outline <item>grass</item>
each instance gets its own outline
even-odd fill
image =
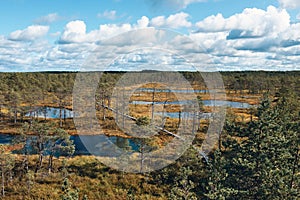
[[[139,199],[167,199],[164,191],[168,191],[167,187],[162,185],[159,186],[154,184],[150,177],[146,175],[126,173],[117,171],[109,168],[100,163],[94,156],[77,156],[67,160],[66,164],[68,173],[67,177],[71,183],[72,189],[80,188],[79,192],[81,199],[84,195],[88,195],[89,199],[110,199],[126,199],[129,193],[134,193],[135,197]],[[9,182],[7,188],[7,196],[2,199],[6,200],[31,199],[59,199],[59,196],[62,194],[61,187],[64,177],[62,170],[63,166],[62,165],[63,158],[55,160],[54,166],[55,168],[54,173],[49,174],[45,171],[42,170],[34,176],[34,183],[31,187],[30,193],[28,193],[28,189],[26,183],[26,178],[24,177],[19,180],[16,180],[12,183]],[[33,167],[37,158],[36,156],[30,156],[30,166]],[[18,160],[21,160],[21,156],[19,156]]]

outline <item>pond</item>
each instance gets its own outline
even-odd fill
[[[75,147],[75,155],[88,155],[90,154],[85,145],[88,145],[88,149],[92,151],[93,152],[97,152],[100,148],[100,152],[96,154],[99,156],[103,156],[107,155],[106,146],[107,146],[109,141],[114,144],[120,148],[124,149],[128,151],[138,151],[140,147],[139,146],[139,140],[137,139],[131,139],[119,137],[115,136],[109,137],[102,135],[83,135],[81,136],[71,136],[70,139],[74,141]]]
[[[172,118],[178,119],[180,115],[181,117],[182,118],[193,118],[193,114],[188,112],[180,112],[182,113],[176,112],[155,112],[154,115],[156,115],[163,116],[163,115],[167,117]],[[214,113],[200,113],[198,116],[199,119],[208,119],[212,118],[213,114]]]
[[[202,101],[205,107],[206,106],[223,106],[235,108],[250,108],[251,106],[250,104],[246,103],[238,102],[223,100],[204,100]],[[155,105],[164,105],[162,104],[171,105],[181,105],[192,104],[192,100],[184,100],[182,101],[176,101],[158,102],[154,102]],[[146,101],[132,101],[131,104],[138,105],[147,105],[152,104],[152,102]]]
[[[139,140],[137,139],[129,139],[115,136],[109,137],[102,135],[86,135],[80,136],[76,135],[74,136],[70,136],[70,139],[74,141],[73,142],[75,146],[75,151],[74,155],[88,155],[90,154],[88,150],[87,149],[84,144],[89,144],[89,149],[98,149],[96,148],[103,150],[103,154],[108,152],[105,152],[105,143],[110,142],[114,144],[120,148],[124,149],[128,151],[138,151],[140,147],[139,146]],[[0,144],[4,144],[7,145],[12,144],[13,140],[13,139],[17,137],[16,135],[2,134],[0,134]],[[101,144],[101,147],[99,147],[99,144]],[[83,144],[82,140],[85,143]]]
[[[38,108],[32,112],[26,113],[26,115],[24,115],[28,117],[31,116],[36,116],[40,118],[44,118],[46,117],[48,119],[55,119],[59,118],[60,114],[60,108],[48,107],[40,107]],[[72,118],[73,116],[73,112],[71,110],[62,108],[61,112],[62,118]]]
[[[14,136],[13,135],[5,134],[0,134],[0,144],[10,144],[12,141]]]
[[[41,118],[54,119],[58,119],[60,116],[60,110],[59,108],[49,107],[39,107],[33,112],[29,112],[24,115],[28,117],[33,116]],[[202,101],[205,106],[225,106],[235,108],[250,108],[251,106],[250,104],[246,103],[230,101],[222,100],[204,100]],[[155,105],[161,105],[165,104],[170,105],[181,105],[190,104],[193,102],[190,100],[186,100],[182,101],[178,101],[158,102],[154,102]],[[62,118],[73,118],[74,116],[73,111],[68,109],[63,108],[61,111]],[[131,104],[138,105],[148,105],[152,104],[152,102],[146,101],[132,101]],[[169,114],[164,114],[172,118],[178,118],[179,113],[167,113]]]

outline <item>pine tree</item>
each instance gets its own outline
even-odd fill
[[[75,147],[68,134],[65,130],[59,128],[55,128],[54,124],[39,123],[34,120],[31,125],[25,123],[21,130],[20,129],[21,135],[21,140],[23,144],[23,151],[26,155],[29,153],[37,153],[39,157],[36,165],[35,174],[41,169],[43,162],[45,156],[49,156],[48,163],[48,169],[49,173],[52,172],[53,166],[53,157],[55,156],[59,157],[61,155],[71,155],[75,152]]]
[[[78,200],[79,198],[79,193],[78,189],[73,189],[72,190],[71,185],[68,179],[68,178],[65,178],[62,185],[62,189],[61,187],[63,193],[60,198],[62,199],[60,200]]]
[[[209,171],[207,194],[204,195],[210,199],[219,200],[231,199],[230,198],[238,195],[237,194],[241,192],[234,188],[230,187],[226,182],[228,178],[229,174],[226,169],[226,164],[228,163],[225,158],[222,154],[220,150],[215,150],[213,157],[208,165]]]
[[[4,145],[0,145],[0,163],[1,181],[1,193],[4,198],[5,194],[5,191],[6,179],[11,172],[12,168],[13,169],[15,162],[14,156],[8,152],[6,152],[6,149]]]
[[[192,173],[192,170],[188,167],[181,167],[180,170],[179,176],[175,177],[175,185],[172,187],[171,192],[169,195],[169,199],[176,200],[196,200],[197,198],[196,194],[192,191],[195,187],[195,185],[193,181],[192,182],[190,177]]]
[[[34,175],[34,172],[32,170],[28,170],[28,172],[26,174],[26,179],[27,189],[27,193],[30,194],[32,187],[34,184],[34,177],[35,179]]]
[[[286,102],[281,98],[275,106],[272,106],[269,99],[265,98],[257,109],[257,116],[258,120],[253,121],[243,127],[240,125],[237,126],[233,124],[226,127],[226,130],[234,133],[229,133],[236,136],[248,137],[240,142],[233,142],[232,138],[227,137],[225,142],[223,143],[226,151],[224,167],[218,173],[225,169],[228,175],[222,185],[223,189],[228,187],[234,189],[234,191],[241,199],[293,199],[297,198],[297,189],[295,176],[298,163],[297,159],[299,154],[299,129],[295,122],[297,120],[292,111],[288,109],[291,104]],[[232,194],[225,199],[235,199],[235,195]]]

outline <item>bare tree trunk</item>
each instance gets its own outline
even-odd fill
[[[124,117],[125,113],[125,109],[124,94],[124,90],[125,90],[123,87],[123,94],[122,92],[123,97],[122,100],[123,98],[122,105],[122,115],[123,113],[122,118],[122,127],[125,128],[125,115]]]
[[[181,110],[179,111],[178,120],[178,127],[177,127],[178,129],[181,123]]]
[[[119,102],[118,98],[119,100],[118,95],[117,93],[116,100],[116,117],[115,121],[118,122],[119,118]],[[117,130],[117,125],[116,128]]]
[[[141,174],[143,171],[144,161],[145,157],[144,159],[144,141],[142,138],[141,147],[141,162],[140,165],[141,163],[140,172]]]
[[[201,117],[202,113],[203,112],[199,111],[197,116],[197,120],[198,126],[197,130],[200,131],[201,127]]]
[[[17,110],[15,108],[14,113],[14,122],[16,125],[17,121]]]
[[[46,109],[42,112],[44,112],[44,119],[46,122],[47,116],[47,108],[46,107],[43,109]]]
[[[43,158],[43,154],[41,153],[40,152],[38,164],[36,168],[35,173],[36,173],[41,169]]]
[[[64,120],[65,125],[66,123],[66,109],[64,109],[64,114],[63,112]]]
[[[154,118],[154,107],[155,93],[155,88],[153,88],[152,99],[152,111],[151,115],[152,113],[151,117],[151,121],[153,124]]]
[[[52,172],[53,168],[53,155],[51,155],[53,154],[49,155],[48,168],[49,174]]]
[[[196,111],[193,112],[193,116],[192,129],[192,134],[195,134],[195,130],[196,116]]]
[[[3,166],[2,164],[1,177],[2,175],[2,195],[4,198],[5,194],[5,176]]]
[[[107,120],[106,119],[106,110],[103,106],[103,121]],[[102,105],[105,105],[105,101],[103,99]]]
[[[60,104],[59,115],[59,119],[60,129],[62,126],[62,107]]]

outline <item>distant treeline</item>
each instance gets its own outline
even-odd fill
[[[4,73],[0,73],[0,114],[3,118],[3,108],[9,110],[10,116],[15,122],[20,114],[30,111],[31,107],[43,104],[50,104],[61,107],[71,106],[71,100],[74,83],[77,72],[30,72],[22,73],[20,72]],[[287,88],[292,89],[299,97],[300,91],[300,71],[283,72],[249,71],[243,72],[221,72],[225,87],[228,92],[239,94],[260,94],[268,92],[271,96],[276,96],[282,89]],[[101,74],[97,95],[103,98],[107,98],[110,94],[117,81],[127,72],[106,72]],[[207,89],[203,78],[204,76],[213,77],[213,72],[197,73],[199,72],[180,72],[193,86]],[[177,73],[175,72],[155,72],[160,76],[164,76],[171,73]],[[143,73],[154,73],[154,71],[143,71]],[[21,106],[19,105],[26,105],[27,107]],[[139,73],[137,72],[128,72],[131,73]],[[173,81],[177,80],[169,80]]]
[[[294,88],[297,93],[300,89],[300,71],[290,71],[286,72],[272,71],[244,71],[242,72],[221,72],[225,87],[228,90],[232,90],[243,93],[244,92],[255,94],[259,93],[263,91],[275,92],[283,86]],[[12,91],[21,91],[29,93],[33,91],[40,90],[47,92],[68,91],[72,91],[74,82],[77,72],[8,72],[0,73],[0,87],[1,93],[6,93]],[[205,72],[201,73],[197,72],[180,72],[191,84],[195,84],[204,87],[206,87],[202,76],[208,76],[215,72]],[[127,72],[104,72],[101,77],[101,81],[99,82],[99,86],[102,84],[109,84],[109,86],[113,86],[122,75]],[[162,76],[168,73],[175,73],[173,72],[166,72],[144,71],[142,73],[160,73]],[[138,72],[128,72],[131,73],[140,73]]]

